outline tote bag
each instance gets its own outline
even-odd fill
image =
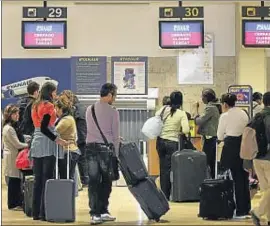
[[[141,131],[146,137],[150,139],[154,139],[158,137],[161,134],[164,123],[168,117],[169,115],[163,120],[164,113],[167,107],[166,108],[165,106],[160,115],[155,116],[148,119],[144,124]]]

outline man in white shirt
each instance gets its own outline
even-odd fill
[[[224,113],[221,115],[217,132],[218,140],[224,141],[224,144],[221,157],[221,166],[225,169],[230,169],[235,185],[236,209],[236,218],[243,219],[248,215],[251,208],[251,203],[250,198],[249,187],[248,172],[245,171],[243,167],[243,161],[240,157],[240,151],[242,136],[244,129],[248,123],[249,118],[246,112],[239,108],[235,107],[235,103],[238,98],[233,94],[229,94],[229,93],[222,96],[221,101]]]

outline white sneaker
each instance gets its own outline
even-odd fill
[[[101,214],[101,220],[104,221],[115,221],[116,219],[116,218],[107,213],[105,214]]]
[[[96,216],[92,216],[91,219],[91,225],[95,225],[100,224],[103,222],[101,218],[101,217]]]
[[[245,216],[238,216],[236,215],[232,218],[235,219],[239,220],[243,220],[247,219],[247,216],[243,215]]]

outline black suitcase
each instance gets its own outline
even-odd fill
[[[134,185],[138,184],[141,180],[144,180],[148,175],[147,169],[144,162],[139,150],[136,144],[134,143],[121,143],[119,151],[119,166],[127,184],[128,185]]]
[[[183,150],[175,152],[172,156],[171,165],[172,172],[171,170],[171,179],[172,187],[171,196],[171,200],[175,202],[188,201],[200,201],[200,195],[199,193],[200,187],[203,182],[207,177],[207,161],[205,153],[199,151],[193,150]]]
[[[33,196],[34,180],[34,176],[27,176],[25,177],[24,188],[24,211],[27,217],[32,217],[32,213],[33,209],[32,210]]]
[[[230,171],[225,172],[223,176],[218,175],[218,157],[217,159],[218,154],[217,147],[216,149],[216,156],[215,175],[215,179],[208,179],[203,182],[201,186],[200,193],[200,201],[199,212],[198,216],[204,219],[214,220],[223,219],[232,219],[233,217],[236,205],[235,206],[234,191],[234,183],[230,176]]]
[[[153,180],[149,178],[144,179],[146,180],[140,181],[137,185],[129,187],[130,192],[131,192],[140,205],[141,208],[144,212],[148,218],[150,220],[154,220],[158,222],[160,220],[161,216],[165,215],[169,210],[169,204],[165,196],[161,190],[159,190]]]

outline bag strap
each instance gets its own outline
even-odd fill
[[[106,146],[109,146],[109,143],[107,139],[103,133],[98,123],[97,118],[95,112],[95,107],[93,104],[91,108],[92,114],[92,116],[97,127],[103,139]]]

